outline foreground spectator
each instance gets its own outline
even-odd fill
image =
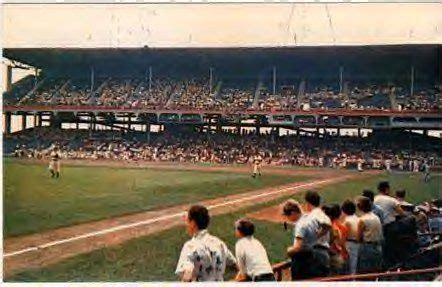
[[[378,217],[372,211],[372,204],[369,198],[363,197],[359,197],[357,200],[357,208],[362,214],[359,221],[358,228],[358,238],[361,243],[359,250],[357,273],[368,273],[380,271],[382,267],[382,243],[383,236],[381,223]]]
[[[406,215],[412,215],[414,210],[414,205],[410,203],[405,200],[406,194],[406,189],[396,190],[395,195],[396,198],[399,202],[400,206]]]
[[[333,204],[322,207],[325,213],[330,219],[332,224],[330,235],[330,266],[332,274],[343,274],[346,272],[346,268],[348,261],[349,256],[348,252],[346,248],[346,240],[348,231],[346,226],[341,222],[341,207],[337,204]]]
[[[403,215],[403,211],[398,200],[391,196],[390,195],[390,186],[387,181],[383,181],[378,184],[378,188],[379,194],[374,197],[374,204],[378,206],[383,210],[384,214],[384,221],[382,225],[387,226],[395,221],[397,215]]]
[[[344,224],[347,229],[346,246],[349,256],[348,264],[349,274],[357,274],[357,266],[359,250],[360,246],[358,238],[358,234],[359,218],[355,215],[356,210],[356,206],[353,201],[349,200],[345,200],[342,205],[342,212],[344,216]]]
[[[292,258],[292,267],[291,265],[292,280],[295,280],[328,276],[330,268],[329,245],[329,230],[331,226],[330,220],[322,211],[320,207],[320,197],[316,192],[308,191],[305,196],[306,201],[304,210],[307,214],[301,215],[295,225],[294,244],[287,249],[288,256]],[[298,206],[299,214],[302,212]]]
[[[381,224],[384,224],[384,217],[385,217],[383,209],[378,205],[374,203],[374,200],[375,196],[373,191],[369,190],[365,190],[362,192],[362,196],[369,198],[372,204],[372,210],[374,214],[378,216],[381,222]]]
[[[312,191],[308,191],[305,196],[305,204],[304,211],[309,214],[310,220],[314,221],[318,224],[317,241],[315,247],[321,253],[326,253],[323,251],[329,251],[330,246],[329,241],[330,243],[330,231],[332,224],[330,219],[323,211],[320,206],[321,200],[320,195],[316,192]]]
[[[396,257],[394,245],[396,244],[396,233],[395,235],[396,229],[395,224],[396,216],[404,216],[405,214],[398,200],[390,195],[390,186],[387,181],[383,181],[378,184],[378,188],[379,194],[374,197],[374,203],[379,206],[383,210],[384,214],[383,231],[384,239],[384,260],[386,265],[389,266],[394,262]]]
[[[239,270],[235,280],[238,281],[275,281],[275,279],[266,251],[261,242],[254,238],[253,236],[255,228],[254,224],[250,221],[246,219],[241,219],[235,223],[235,236],[239,239],[236,244],[235,249],[236,258]]]
[[[234,266],[236,262],[235,258],[228,248],[225,243],[218,238],[209,234],[207,228],[209,224],[210,218],[207,208],[199,205],[191,206],[187,214],[186,227],[188,234],[193,237],[185,243],[182,249],[175,273],[180,276],[181,281],[187,282],[196,281],[223,281],[223,277],[227,265]]]
[[[294,243],[295,239],[295,230],[296,224],[298,221],[303,215],[302,210],[300,205],[297,201],[290,199],[284,203],[282,210],[283,215],[290,225],[292,226],[293,230],[292,234],[293,236],[292,240]],[[287,227],[287,221],[283,224]]]

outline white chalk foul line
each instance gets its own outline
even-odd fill
[[[173,214],[164,216],[157,217],[147,220],[140,221],[128,224],[119,225],[114,227],[108,228],[101,230],[59,240],[53,241],[47,243],[32,247],[30,247],[15,251],[3,254],[3,257],[11,257],[27,253],[36,251],[54,246],[63,244],[87,238],[114,232],[139,226],[143,225],[147,225],[152,223],[183,216],[187,213],[184,211]],[[208,210],[234,204],[249,200],[267,196],[274,194],[280,193],[291,190],[295,190],[301,188],[313,185],[317,185],[331,181],[337,179],[335,178],[325,180],[312,182],[295,186],[285,188],[273,191],[262,193],[255,195],[243,197],[235,200],[228,201],[217,204],[207,206]]]

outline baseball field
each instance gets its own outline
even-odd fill
[[[253,217],[268,208],[279,204],[288,198],[302,199],[303,192],[310,189],[320,191],[325,203],[339,202],[360,194],[363,189],[376,189],[376,184],[381,180],[389,180],[393,191],[402,187],[407,190],[407,201],[419,202],[440,196],[440,176],[434,175],[430,182],[424,184],[422,174],[370,172],[359,173],[352,171],[307,168],[265,168],[263,176],[253,179],[250,175],[250,167],[241,166],[180,165],[174,164],[155,165],[149,164],[96,163],[70,162],[63,165],[62,176],[58,179],[50,179],[45,163],[24,160],[4,159],[4,273],[6,281],[163,281],[176,280],[174,271],[181,247],[188,238],[183,227],[184,212],[191,203],[201,203],[207,205],[213,217],[209,230],[224,240],[233,251],[234,247],[233,224],[236,219],[246,216]],[[254,219],[257,229],[256,236],[266,247],[271,262],[275,263],[285,259],[285,249],[290,243],[290,234],[277,222],[265,219],[262,215]]]

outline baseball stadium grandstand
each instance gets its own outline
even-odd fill
[[[214,213],[213,232],[232,246],[230,224],[239,217],[253,218],[258,229],[257,236],[266,248],[277,280],[298,279],[316,279],[322,281],[374,280],[432,280],[440,273],[441,227],[440,189],[442,109],[441,88],[442,48],[438,45],[374,46],[263,48],[123,48],[114,49],[34,48],[6,48],[3,53],[7,61],[7,89],[3,94],[3,146],[5,173],[5,273],[7,281],[152,281],[177,280],[174,270],[179,254],[176,248],[186,240],[179,227],[184,210],[194,203],[204,204]],[[292,263],[286,260],[285,249],[291,244],[286,221],[291,215],[285,208],[294,202],[286,199],[311,200],[306,189],[315,188],[327,204],[322,207],[335,226],[331,203],[342,202],[376,186],[379,181],[388,181],[398,190],[397,198],[402,200],[397,224],[386,232],[383,266],[352,270],[331,260],[330,272],[302,278]],[[341,256],[350,263],[350,255],[337,241],[330,244],[331,259]],[[30,69],[32,74],[12,83],[13,69]],[[49,161],[52,178],[44,175],[44,165]],[[358,197],[355,201],[358,211],[364,212],[363,201]],[[339,215],[346,216],[346,206],[338,204]],[[279,214],[284,203],[284,218]]]

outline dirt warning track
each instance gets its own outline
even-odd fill
[[[4,239],[4,276],[6,277],[18,272],[30,269],[39,268],[55,263],[67,258],[94,250],[119,244],[136,237],[152,234],[184,223],[185,210],[189,208],[189,203],[159,210],[144,212],[61,228],[40,233]],[[198,202],[208,207],[212,215],[231,213],[244,207],[254,205],[299,192],[333,183],[341,182],[345,180],[373,175],[372,171],[362,174],[343,172],[330,172],[327,177],[322,174],[319,178],[272,188],[267,188]],[[300,174],[293,171],[292,174]]]

